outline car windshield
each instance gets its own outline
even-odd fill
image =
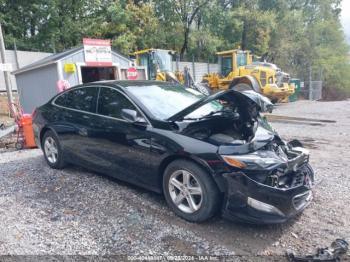
[[[178,85],[148,85],[146,86],[130,86],[125,88],[136,97],[150,112],[154,117],[160,120],[165,120],[183,110],[206,96],[193,89],[187,88],[182,87]],[[206,104],[197,109],[186,116],[186,118],[199,118],[203,116],[207,115],[215,111],[220,111],[222,107],[219,102],[214,101]]]

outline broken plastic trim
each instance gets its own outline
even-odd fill
[[[266,212],[269,213],[276,214],[281,216],[285,216],[284,213],[277,208],[273,206],[266,203],[262,202],[250,197],[248,197],[247,202],[247,204],[251,207],[260,211]]]

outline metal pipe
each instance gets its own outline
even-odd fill
[[[16,112],[14,111],[13,100],[12,91],[11,89],[10,76],[8,71],[4,71],[4,76],[7,94],[9,109],[10,107],[10,114],[13,118],[12,112]],[[1,61],[4,65],[6,63],[5,52],[5,45],[3,35],[1,22],[0,25],[0,47],[1,57]]]

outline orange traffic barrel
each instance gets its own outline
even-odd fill
[[[24,139],[24,147],[27,148],[32,148],[36,147],[34,136],[34,134],[32,124],[32,116],[29,114],[23,114],[21,118],[20,119],[20,125],[22,126]]]

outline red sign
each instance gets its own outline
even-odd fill
[[[134,67],[130,67],[129,69],[128,67],[127,74],[127,79],[130,80],[136,80],[138,76],[138,72],[136,68]]]
[[[83,43],[84,45],[101,46],[111,46],[111,40],[98,39],[84,38],[83,39]]]
[[[112,64],[111,44],[111,40],[97,39],[83,38],[85,61],[88,66],[111,66]]]

